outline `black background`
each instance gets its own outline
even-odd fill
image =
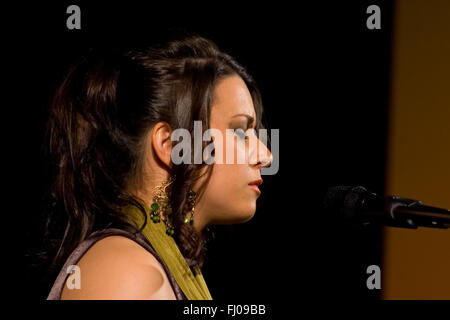
[[[276,176],[263,176],[264,182],[255,217],[246,224],[218,228],[216,239],[210,245],[203,273],[214,299],[225,301],[232,299],[270,302],[303,298],[320,298],[377,300],[381,296],[379,290],[369,291],[366,286],[366,266],[381,263],[382,230],[378,227],[365,228],[344,225],[320,214],[320,204],[327,188],[334,185],[362,185],[377,193],[384,193],[387,116],[389,93],[392,5],[390,1],[358,1],[300,2],[295,6],[274,3],[246,5],[242,2],[228,2],[181,5],[174,3],[163,6],[148,2],[124,1],[120,4],[59,1],[54,4],[47,3],[17,4],[5,10],[6,66],[13,71],[8,77],[9,93],[13,95],[7,107],[9,113],[4,125],[9,166],[4,174],[12,177],[7,200],[15,210],[6,209],[17,228],[10,228],[15,236],[13,243],[20,242],[18,247],[9,245],[20,257],[7,267],[18,274],[14,279],[18,297],[35,300],[44,299],[47,293],[39,289],[37,275],[31,271],[23,254],[38,243],[40,217],[37,208],[42,194],[44,175],[42,168],[45,162],[40,153],[46,111],[51,95],[70,64],[89,47],[98,45],[123,46],[152,42],[153,37],[169,27],[181,27],[211,39],[224,51],[230,54],[246,67],[260,86],[269,127],[280,129],[280,169]],[[81,9],[81,30],[67,30],[66,25],[66,7],[77,3]],[[382,30],[370,30],[366,28],[367,8],[372,3],[381,7]]]

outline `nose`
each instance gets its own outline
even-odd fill
[[[258,159],[257,163],[256,165],[260,168],[269,167],[271,164],[273,160],[273,157],[271,153],[269,157],[265,157],[260,160]],[[270,151],[269,152],[270,154]]]
[[[257,141],[257,150],[256,155],[257,157],[255,166],[259,168],[258,169],[270,166],[273,160],[273,156],[271,152],[269,150],[264,143],[262,143],[258,138]]]

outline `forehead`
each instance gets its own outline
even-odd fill
[[[235,76],[230,76],[223,79],[218,82],[215,88],[214,93],[213,107],[211,111],[215,113],[219,113],[223,116],[231,117],[239,113],[243,113],[255,117],[255,111],[251,95],[245,83],[240,76],[233,75]]]

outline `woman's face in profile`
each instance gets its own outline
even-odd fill
[[[228,224],[244,222],[252,218],[256,210],[256,201],[260,194],[254,187],[248,184],[261,178],[260,169],[270,164],[272,157],[271,153],[255,134],[254,129],[256,116],[251,95],[244,81],[238,76],[230,76],[223,79],[216,85],[210,119],[210,128],[220,131],[223,138],[223,145],[213,134],[216,162],[213,166],[210,177],[203,196],[197,205],[196,210],[201,211],[203,220],[208,224]],[[227,129],[241,129],[244,134],[234,133]],[[220,153],[216,148],[222,148],[222,161],[218,164]],[[233,161],[227,160],[227,153]],[[237,161],[238,157],[246,161]],[[265,166],[258,161],[266,162]]]

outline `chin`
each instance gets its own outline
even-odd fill
[[[229,225],[234,224],[238,224],[247,222],[253,218],[255,214],[256,210],[256,206],[247,206],[246,208],[240,207],[237,211],[236,208],[229,208],[223,211],[224,214],[217,220],[214,221],[213,224]]]
[[[254,214],[247,216],[245,219],[240,222],[240,223],[244,223],[249,221],[253,218]]]
[[[236,217],[236,221],[233,223],[243,223],[247,222],[253,218],[255,214],[256,209],[254,209],[247,212]]]

